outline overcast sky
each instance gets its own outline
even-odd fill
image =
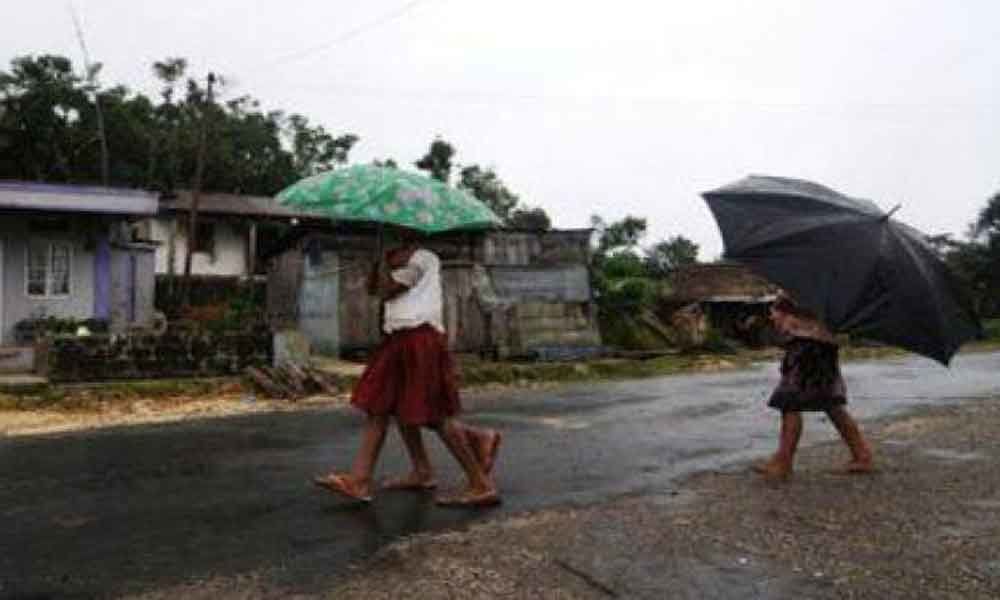
[[[437,135],[457,146],[457,163],[489,165],[529,205],[543,206],[558,227],[587,227],[592,213],[613,221],[629,213],[649,219],[648,243],[679,233],[698,242],[707,261],[722,253],[719,233],[699,193],[752,173],[810,178],[850,195],[868,197],[884,208],[904,204],[897,216],[930,233],[962,233],[1000,183],[1000,3],[995,0],[733,0],[588,2],[563,0],[370,0],[198,1],[75,0],[92,58],[105,64],[102,80],[153,92],[150,63],[168,56],[188,57],[196,74],[212,69],[229,78],[228,96],[253,94],[269,109],[300,112],[333,131],[360,134],[353,161],[390,157],[411,164]],[[6,70],[12,57],[29,53],[61,53],[80,59],[67,0],[4,1],[4,32],[0,39],[0,62]]]

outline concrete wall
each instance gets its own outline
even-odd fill
[[[72,264],[69,296],[53,298],[40,298],[28,297],[26,289],[27,246],[30,238],[28,216],[4,214],[0,219],[0,236],[4,240],[2,273],[4,294],[2,328],[0,332],[0,344],[13,343],[13,328],[20,320],[42,316],[83,319],[92,317],[94,308],[94,249],[87,249],[86,240],[98,231],[99,221],[76,217],[72,218],[70,230],[65,233],[45,233],[44,239],[55,241],[64,241],[72,245]]]
[[[238,222],[199,217],[200,222],[212,222],[215,227],[215,244],[214,253],[196,252],[192,257],[192,273],[196,275],[241,276],[248,274],[247,254],[248,240],[248,227]],[[162,242],[156,249],[155,260],[156,274],[168,274],[170,265],[171,239],[173,242],[173,255],[174,273],[183,274],[187,248],[187,238],[184,225],[175,214],[153,218],[149,224],[149,234],[152,240]]]

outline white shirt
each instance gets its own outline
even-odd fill
[[[418,249],[412,253],[405,267],[391,271],[392,280],[408,287],[408,290],[385,303],[384,332],[389,333],[402,329],[418,327],[423,324],[429,324],[441,333],[445,333],[443,322],[443,311],[442,288],[440,273],[440,261],[434,253],[423,249]]]

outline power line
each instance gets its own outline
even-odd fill
[[[312,54],[322,52],[351,40],[370,30],[398,19],[410,12],[426,0],[410,0],[409,2],[372,20],[347,31],[327,42],[284,55],[267,66],[275,66],[297,60]]]

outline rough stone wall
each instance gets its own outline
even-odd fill
[[[123,379],[150,379],[236,375],[248,367],[271,364],[273,348],[271,332],[263,329],[249,332],[219,332],[201,328],[186,328],[173,326],[166,333],[159,335],[140,333],[125,335],[95,335],[84,337],[66,336],[49,338],[39,343],[39,369],[53,382],[84,382]]]

